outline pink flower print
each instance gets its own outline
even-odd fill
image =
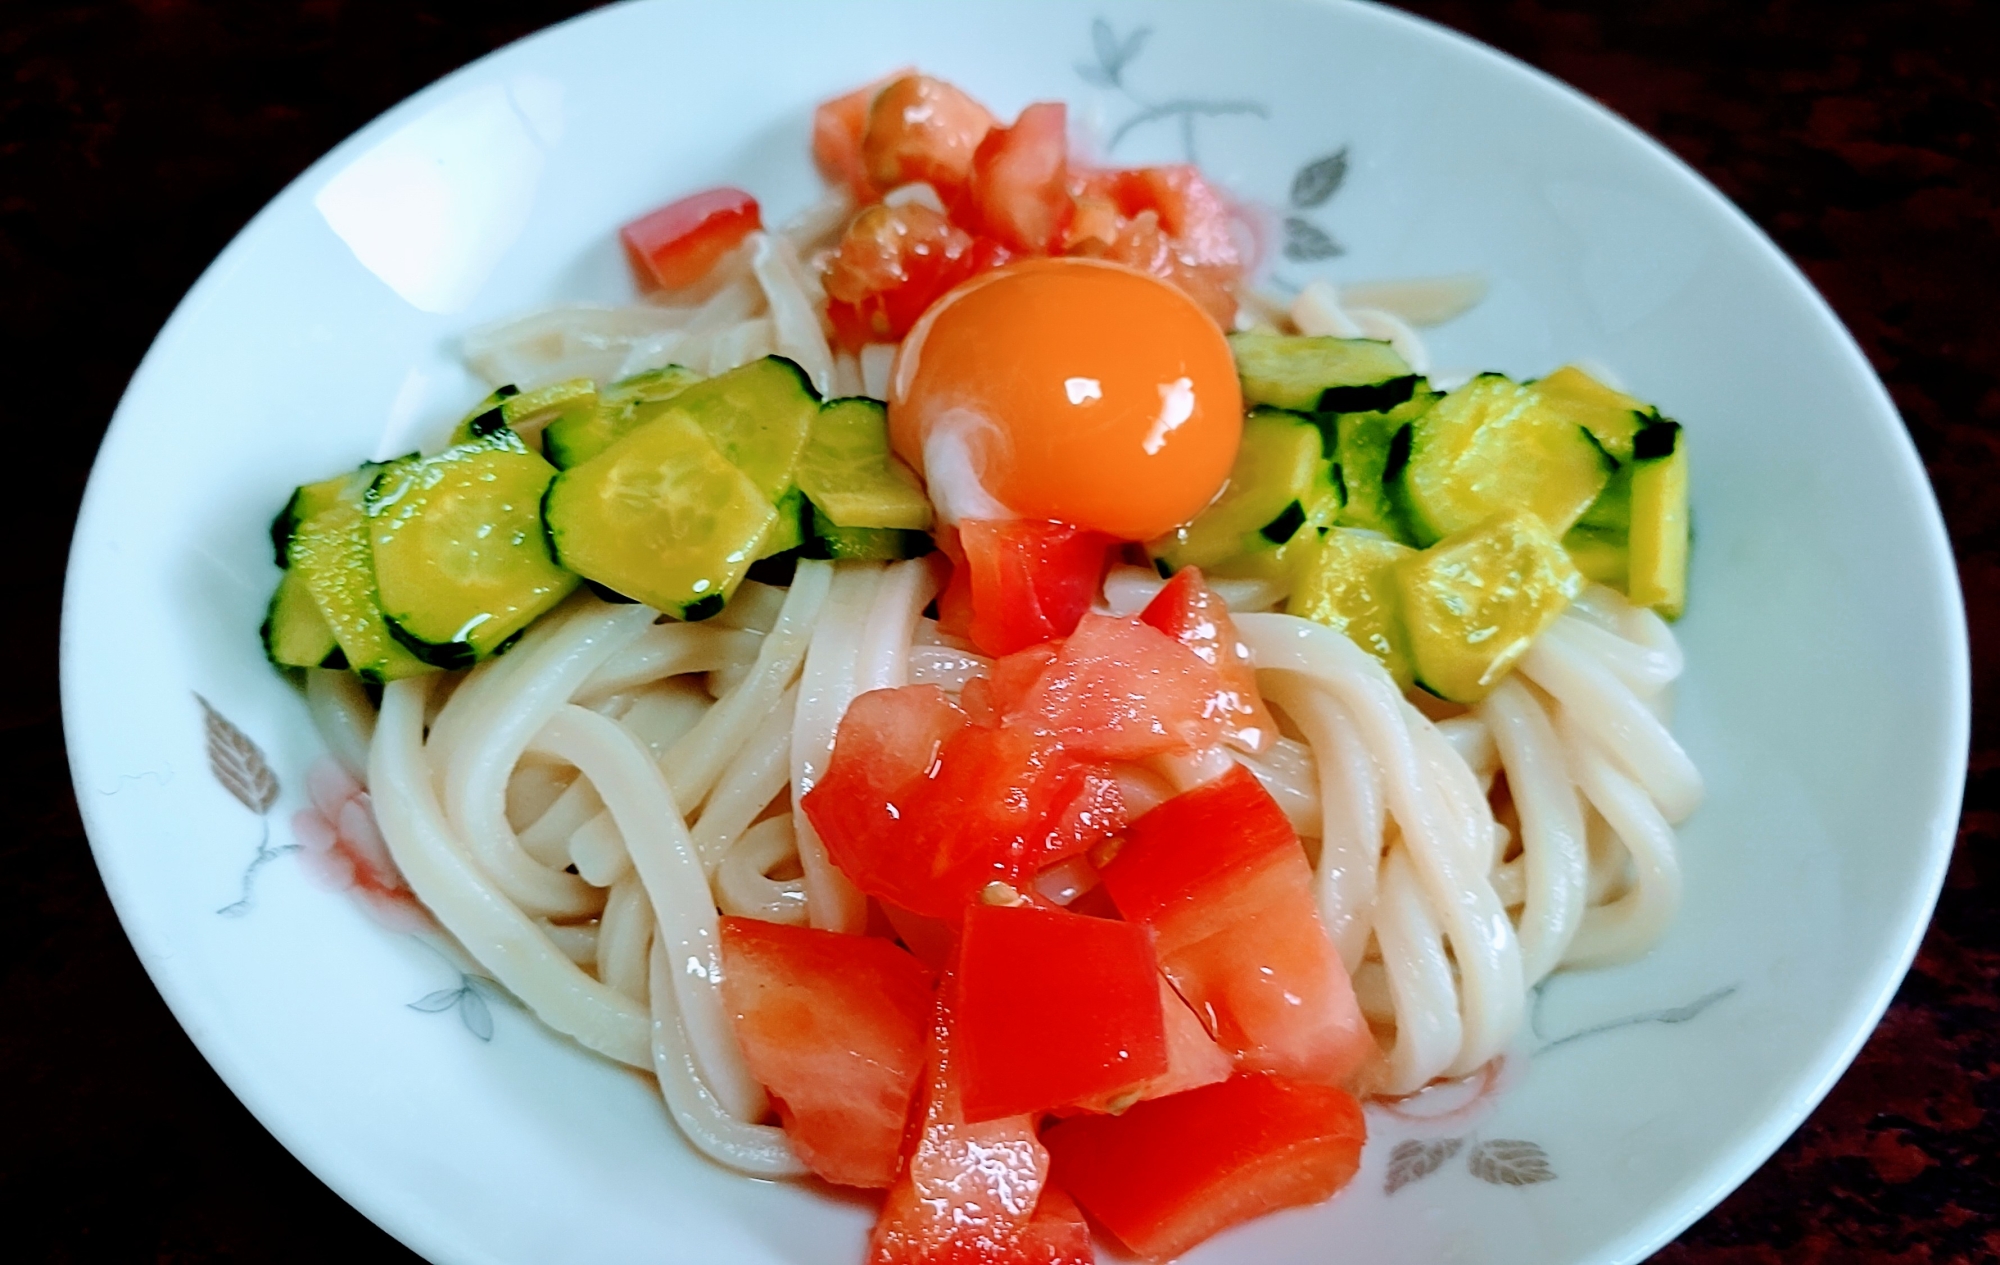
[[[366,790],[332,759],[322,758],[308,772],[307,787],[312,806],[295,814],[292,824],[302,860],[309,873],[328,887],[350,892],[375,919],[397,931],[416,932],[434,930],[434,923],[400,874],[378,829]]]

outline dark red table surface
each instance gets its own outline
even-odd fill
[[[436,76],[587,5],[352,0],[0,3],[0,419],[17,488],[0,626],[4,917],[0,917],[0,1197],[9,1259],[59,1261],[370,1261],[414,1258],[318,1182],[258,1125],[198,1056],[147,980],[118,926],[89,856],[69,787],[57,698],[55,621],[68,530],[99,438],[135,365],[187,286],[257,209],[333,144]],[[2000,680],[2000,56],[2000,5],[1978,0],[1858,4],[1520,0],[1409,5],[1568,80],[1663,141],[1737,202],[1798,261],[1850,327],[1891,390],[1939,493],[1969,603],[1975,659],[1975,730],[1963,825],[1943,901],[1916,964],[1879,1029],[1829,1098],[1758,1174],[1655,1259],[1676,1265],[2000,1260],[2000,858]]]

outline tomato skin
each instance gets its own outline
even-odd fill
[[[1227,737],[1236,745],[1253,753],[1268,748],[1277,736],[1277,725],[1262,701],[1250,652],[1231,621],[1226,604],[1208,588],[1197,568],[1188,567],[1177,573],[1140,614],[1140,619],[1180,642],[1206,663],[1215,668],[1220,678],[1220,689],[1214,699],[1215,711],[1223,718]]]
[[[725,916],[720,923],[724,967],[723,996],[750,1071],[769,1091],[794,1150],[820,1176],[834,1183],[865,1187],[888,1187],[896,1177],[906,1122],[924,1058],[934,1000],[931,973],[911,955],[886,940]]]
[[[1282,811],[1248,771],[1237,765],[1222,777],[1167,801],[1129,824],[1122,849],[1100,869],[1104,886],[1124,917],[1153,928],[1162,968],[1220,1045],[1244,1067],[1329,1085],[1344,1084],[1376,1051],[1353,994],[1351,982],[1318,916],[1310,866]]]
[[[913,69],[906,67],[851,92],[824,102],[814,110],[812,152],[816,165],[828,183],[847,186],[859,203],[865,204],[876,199],[878,192],[869,181],[861,149],[870,106],[884,85],[913,73]]]
[[[962,1109],[968,1122],[1037,1112],[1130,1092],[1167,1073],[1168,1059],[1158,971],[1149,934],[1144,927],[1027,905],[1004,907],[977,903],[966,909],[957,972],[958,996],[953,1036],[960,1055]]]
[[[910,74],[886,84],[870,104],[861,155],[872,186],[885,192],[912,182],[929,183],[948,207],[956,207],[965,191],[977,147],[997,122],[986,108],[954,85],[928,75]]]
[[[759,206],[751,195],[737,188],[718,187],[680,199],[623,226],[619,234],[635,277],[645,290],[679,290],[700,282],[723,256],[762,226]]]
[[[960,1101],[960,1072],[954,1023],[958,986],[949,973],[940,985],[928,1035],[923,1092],[918,1105],[908,1157],[887,1197],[871,1236],[868,1265],[1010,1265],[1024,1261],[1057,1265],[1064,1257],[1016,1255],[1036,1242],[1062,1247],[1061,1200],[1051,1205],[1049,1222],[1039,1234],[1029,1234],[1048,1184],[1049,1155],[1037,1139],[1034,1118],[1023,1115],[967,1124]]]
[[[1044,1185],[1030,1221],[1012,1250],[1009,1260],[1015,1265],[1093,1265],[1095,1258],[1089,1228],[1082,1211],[1071,1197],[1052,1181]]]
[[[1062,243],[1074,207],[1068,192],[1066,107],[1060,102],[1029,104],[1011,127],[994,127],[978,145],[971,168],[968,218],[987,234],[1013,250],[1032,255],[1054,254]]]
[[[965,520],[958,524],[955,538],[941,542],[955,564],[952,578],[939,602],[941,627],[949,633],[968,637],[983,653],[997,657],[1073,632],[1099,588],[1115,540],[1105,535],[1046,520]]]
[[[1367,1127],[1359,1103],[1343,1090],[1253,1073],[1192,1091],[1139,1104],[1120,1116],[1085,1116],[1058,1122],[1042,1136],[1052,1156],[1052,1176],[1100,1223],[1141,1256],[1156,1259],[1176,1258],[1219,1231],[1277,1209],[1322,1202],[1346,1185],[1358,1170]]]
[[[1216,671],[1179,643],[1142,621],[1085,613],[1044,671],[1006,708],[1005,722],[1050,738],[1081,758],[1132,762],[1168,752],[1189,751],[1214,744],[1221,732],[1214,699],[1223,691]]]
[[[1178,164],[1146,168],[1072,171],[1069,186],[1076,212],[1064,241],[1067,252],[1116,261],[1167,280],[1194,298],[1225,330],[1233,328],[1236,306],[1234,288],[1247,269],[1238,237],[1237,218],[1227,201],[1191,164]]]
[[[964,907],[995,880],[1022,887],[1044,866],[1107,841],[1124,826],[1123,806],[1113,779],[1040,738],[1020,730],[973,724],[934,686],[874,690],[857,698],[841,721],[828,771],[801,802],[837,866],[863,892],[910,912],[956,924]]]
[[[868,342],[899,342],[931,304],[969,277],[1005,264],[1012,256],[997,242],[973,236],[927,205],[912,202],[893,207],[879,204],[864,209],[850,223],[827,266],[824,283],[828,296],[828,316],[842,345],[852,350]]]

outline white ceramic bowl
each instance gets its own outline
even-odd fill
[[[949,76],[1007,116],[1031,99],[1063,98],[1129,162],[1196,156],[1237,193],[1285,210],[1303,164],[1345,150],[1346,180],[1328,201],[1288,209],[1346,253],[1275,265],[1291,281],[1483,272],[1491,297],[1431,339],[1440,364],[1534,374],[1581,356],[1613,366],[1692,435],[1697,539],[1677,730],[1709,778],[1712,798],[1685,830],[1686,906],[1664,943],[1637,965],[1555,979],[1494,1095],[1371,1115],[1372,1138],[1355,1185],[1328,1206],[1269,1217],[1200,1248],[1195,1261],[1600,1262],[1637,1260],[1749,1174],[1809,1112],[1866,1037],[1910,960],[1939,886],[1958,810],[1968,729],[1967,647],[1951,558],[1929,487],[1890,402],[1848,336],[1794,268],[1723,198],[1660,148],[1572,91],[1469,41],[1384,9],[1281,1],[1160,7],[1110,0],[1096,8],[1003,0],[945,6],[655,3],[607,8],[504,49],[424,90],[337,148],[265,208],[174,313],[131,385],[100,453],[75,539],[61,637],[65,719],[78,798],[107,885],[141,958],[196,1044],[257,1116],[326,1183],[416,1250],[440,1262],[859,1261],[869,1207],[801,1187],[748,1181],[702,1163],[680,1142],[650,1086],[485,997],[422,940],[385,931],[282,853],[317,743],[298,695],[262,662],[255,631],[275,575],[263,529],[290,486],[406,443],[477,395],[452,349],[468,326],[553,300],[627,295],[617,224],[677,194],[724,181],[754,190],[778,220],[814,196],[806,129],[814,102],[904,63]],[[213,757],[234,768],[239,796],[216,779]]]

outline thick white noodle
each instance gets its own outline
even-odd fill
[[[446,820],[433,788],[423,748],[422,720],[431,678],[420,676],[386,684],[370,754],[369,792],[382,835],[401,873],[422,902],[481,965],[552,1028],[613,1059],[643,1068],[652,1063],[649,1017],[632,1000],[588,975],[554,947],[547,935],[474,864]]]
[[[654,915],[643,884],[636,875],[630,875],[611,887],[600,923],[597,947],[596,972],[603,983],[642,1005],[650,1003],[647,993],[647,956],[654,929]]]
[[[1245,614],[1235,621],[1261,672],[1292,673],[1345,705],[1383,777],[1386,803],[1458,966],[1463,1039],[1445,1074],[1460,1075],[1485,1063],[1512,1038],[1522,1017],[1525,997],[1518,940],[1489,880],[1495,836],[1491,814],[1470,773],[1434,727],[1406,704],[1382,665],[1335,630],[1289,615]]]
[[[705,627],[746,629],[760,633],[768,633],[775,625],[789,597],[790,589],[745,579],[721,613],[699,626]]]
[[[309,712],[317,731],[338,763],[358,781],[366,781],[369,752],[375,721],[375,713],[357,676],[349,670],[306,669],[306,694]]]
[[[1322,834],[1320,783],[1310,746],[1292,739],[1280,737],[1263,752],[1253,755],[1231,747],[1230,756],[1250,770],[1281,807],[1296,833],[1309,838],[1319,838]]]
[[[834,354],[832,395],[836,398],[846,398],[865,394],[865,384],[858,359],[852,352],[840,351]]]
[[[792,738],[799,688],[795,685],[786,691],[778,704],[760,723],[734,762],[720,778],[690,830],[694,845],[706,871],[713,874],[732,844],[771,802],[784,792],[790,776]]]
[[[1274,673],[1259,678],[1265,697],[1281,708],[1305,736],[1316,763],[1321,784],[1319,797],[1321,850],[1317,875],[1317,896],[1322,918],[1343,962],[1353,969],[1360,961],[1372,928],[1386,814],[1379,772],[1344,705],[1295,675]]]
[[[576,830],[569,840],[568,855],[579,876],[596,888],[610,888],[631,872],[631,860],[622,834],[608,813],[600,812]]]
[[[859,353],[859,366],[864,394],[875,399],[888,400],[893,368],[898,348],[895,344],[873,343],[863,345]]]
[[[571,918],[601,909],[602,893],[580,877],[541,864],[522,847],[505,814],[506,782],[536,732],[610,656],[643,632],[656,616],[647,607],[601,603],[580,607],[544,638],[526,638],[511,654],[473,671],[473,676],[518,654],[521,659],[503,692],[485,691],[478,694],[478,718],[465,720],[459,745],[447,753],[443,781],[443,797],[448,817],[495,882],[528,913]],[[446,711],[463,704],[463,697],[455,697]]]
[[[658,681],[638,692],[630,708],[616,718],[637,736],[657,758],[694,727],[714,704],[705,691],[690,678],[669,678]]]
[[[1581,925],[1564,958],[1564,965],[1597,966],[1632,960],[1655,943],[1678,908],[1682,885],[1673,828],[1642,784],[1617,767],[1598,750],[1593,737],[1565,711],[1558,724],[1579,787],[1622,842],[1631,860],[1631,887],[1613,903],[1587,908]]]
[[[802,1177],[808,1170],[791,1149],[782,1128],[744,1122],[731,1115],[703,1080],[686,1033],[671,982],[674,974],[664,942],[656,936],[649,955],[649,991],[651,1007],[651,1065],[659,1082],[663,1097],[685,1137],[707,1157],[747,1175],[766,1178]]]
[[[566,924],[558,924],[541,921],[537,924],[556,948],[578,965],[594,965],[597,953],[598,927],[597,922]]]
[[[799,855],[813,926],[855,934],[863,928],[866,917],[865,899],[833,863],[800,803],[823,773],[831,754],[839,720],[858,693],[863,641],[884,572],[878,564],[845,563],[835,566],[831,589],[807,654],[799,692],[791,751],[791,802]]]
[[[618,376],[633,347],[686,326],[694,310],[639,304],[618,307],[578,304],[551,308],[476,329],[461,340],[461,352],[468,364],[491,385],[514,384],[525,390],[573,377],[591,377],[604,385]]]
[[[1395,1037],[1381,1064],[1370,1073],[1371,1089],[1387,1095],[1408,1094],[1449,1073],[1465,1043],[1456,979],[1433,906],[1403,847],[1393,847],[1382,864],[1381,891],[1373,922],[1395,1015]]]
[[[821,326],[820,317],[808,295],[795,249],[778,237],[760,232],[753,234],[752,269],[762,289],[771,314],[777,353],[793,360],[804,370],[821,396],[830,396],[833,386],[833,354]]]
[[[1338,296],[1341,302],[1352,307],[1377,309],[1394,315],[1414,326],[1427,327],[1442,324],[1468,311],[1483,299],[1490,287],[1483,275],[1474,272],[1433,277],[1347,284],[1339,287]]]
[[[907,673],[909,685],[935,685],[951,693],[959,693],[967,680],[974,676],[988,674],[993,661],[977,653],[940,645],[915,644],[911,648]]]
[[[614,721],[570,704],[559,709],[534,736],[535,747],[574,765],[598,787],[654,908],[656,945],[663,946],[671,963],[678,1010],[704,1080],[723,1107],[739,1120],[757,1120],[768,1106],[763,1089],[747,1071],[721,996],[723,966],[716,910],[703,869],[683,819],[663,776],[643,745]]]
[[[1525,982],[1532,986],[1560,964],[1582,922],[1588,867],[1582,808],[1568,774],[1564,749],[1547,714],[1528,686],[1510,677],[1497,685],[1478,709],[1497,746],[1521,825],[1524,887],[1518,925]]]
[[[1519,664],[1520,672],[1560,703],[1565,715],[1606,749],[1617,762],[1642,785],[1670,823],[1686,819],[1700,803],[1703,792],[1701,775],[1655,713],[1607,666],[1595,659],[1570,636],[1573,625],[1561,618],[1537,639]]]
[[[599,667],[577,692],[577,701],[586,703],[670,676],[714,670],[737,662],[754,660],[763,637],[752,630],[716,626],[712,622],[696,624],[669,622],[654,624]]]
[[[1103,589],[1104,598],[1103,609],[1119,616],[1137,614],[1167,582],[1148,568],[1120,565],[1112,567],[1107,574]],[[1220,577],[1203,577],[1209,588],[1224,601],[1232,613],[1253,613],[1271,610],[1286,598],[1288,589],[1283,585],[1269,580]]]
[[[832,585],[833,565],[825,562],[800,562],[777,621],[762,642],[749,676],[702,717],[701,721],[670,748],[660,762],[676,801],[692,812],[706,797],[723,770],[738,753],[799,672]]]
[[[807,896],[802,879],[777,880],[769,877],[769,871],[798,857],[792,814],[784,813],[757,823],[735,839],[725,854],[716,875],[717,902],[724,913],[792,925],[808,924]]]
[[[603,811],[602,801],[586,779],[578,778],[573,780],[551,806],[517,835],[521,848],[543,865],[559,869],[571,863],[571,840],[578,830]]]

